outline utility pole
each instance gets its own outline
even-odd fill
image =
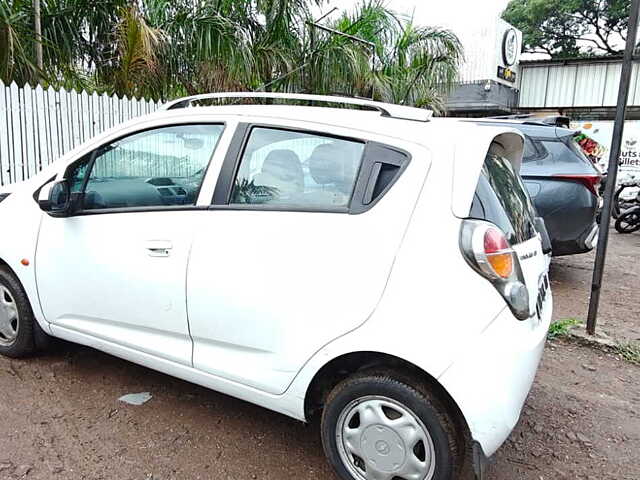
[[[587,332],[591,335],[595,334],[599,302],[608,243],[609,229],[613,203],[613,197],[616,185],[619,159],[625,119],[634,55],[634,48],[636,44],[640,5],[640,0],[632,0],[630,11],[627,37],[623,60],[612,141],[608,167],[603,209],[600,221],[598,243],[592,281],[591,294],[587,322]]]
[[[38,78],[42,77],[43,67],[43,53],[42,40],[41,21],[41,17],[40,0],[34,0],[34,19],[35,41],[36,64],[38,71]]]

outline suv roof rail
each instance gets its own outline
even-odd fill
[[[533,114],[512,114],[508,115],[492,116],[487,117],[483,117],[483,118],[488,119],[507,120],[512,119],[512,120],[521,119],[533,118]]]
[[[236,98],[240,99],[263,98],[293,100],[299,100],[324,103],[331,103],[367,107],[379,111],[383,117],[428,122],[433,115],[433,111],[419,108],[380,102],[359,98],[324,95],[259,92],[222,92],[220,93],[211,93],[195,95],[174,100],[162,106],[160,110],[169,110],[188,107],[195,101],[211,99],[225,99]]]
[[[553,126],[565,128],[570,128],[570,118],[565,116],[557,115],[553,115],[544,117],[536,116],[532,114],[514,114],[510,115],[483,117],[488,120],[492,119],[499,120],[523,120],[522,124],[545,126]]]

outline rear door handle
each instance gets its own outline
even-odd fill
[[[154,257],[168,257],[173,246],[170,241],[160,240],[152,240],[145,242],[145,247],[148,252],[148,255]]]

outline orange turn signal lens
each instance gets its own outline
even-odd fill
[[[486,230],[484,237],[484,251],[487,261],[493,270],[495,274],[502,278],[508,278],[512,275],[514,267],[514,263],[512,251],[503,233],[495,228],[490,228]]]
[[[497,275],[503,278],[508,278],[512,275],[513,271],[513,257],[512,253],[497,253],[493,254],[487,254],[487,260]]]

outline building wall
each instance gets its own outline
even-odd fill
[[[522,33],[503,20],[498,18],[493,21],[475,26],[473,29],[456,29],[455,32],[463,45],[465,58],[459,74],[459,83],[447,99],[447,114],[453,116],[478,116],[501,115],[512,113],[517,107],[517,81],[519,74],[519,58],[522,42]],[[505,40],[505,34],[510,31],[515,32],[516,41],[513,46],[515,54],[515,65],[507,65],[504,60],[503,47]],[[508,69],[515,75],[515,81],[508,81],[498,75],[499,68]]]
[[[519,109],[574,109],[578,112],[586,113],[600,109],[602,114],[615,107],[622,66],[621,59],[604,59],[598,59],[567,61],[563,62],[555,61],[534,62],[521,64],[521,71]],[[633,67],[628,106],[640,106],[640,61],[636,61]]]
[[[455,33],[463,44],[465,60],[460,69],[459,78],[461,83],[467,83],[490,80],[510,86],[515,88],[516,84],[498,78],[497,73],[498,66],[505,66],[502,56],[502,46],[505,32],[511,29],[515,30],[518,39],[517,50],[520,51],[522,43],[522,33],[504,20],[497,18],[494,22],[490,22],[471,29],[456,29]],[[517,60],[515,65],[511,67],[518,78],[519,68]]]

